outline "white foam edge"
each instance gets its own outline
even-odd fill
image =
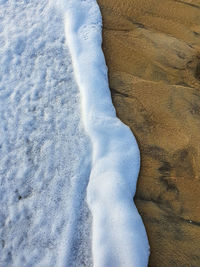
[[[104,55],[102,51],[102,20],[99,8],[95,0],[60,0],[60,5],[64,15],[65,33],[67,42],[72,58],[74,73],[81,95],[81,100],[82,116],[85,129],[91,140],[93,153],[92,160],[92,167],[87,192],[87,201],[93,217],[92,236],[92,245],[93,261],[94,267],[108,267],[127,266],[142,267],[148,265],[149,251],[149,245],[145,229],[141,218],[134,204],[133,199],[135,193],[140,165],[140,154],[137,143],[130,129],[117,118],[115,110],[112,103],[108,82],[107,71]]]

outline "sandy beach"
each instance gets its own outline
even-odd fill
[[[200,262],[199,250],[200,230],[200,175],[200,138],[199,134],[200,130],[199,116],[200,112],[200,79],[200,1],[144,0],[98,0],[103,16],[103,48],[109,70],[109,79],[113,101],[120,119],[130,126],[138,141],[141,152],[142,162],[136,197],[136,203],[147,229],[151,250],[151,254],[149,266],[155,267],[184,266],[199,266]]]

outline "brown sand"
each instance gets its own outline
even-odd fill
[[[200,267],[200,261],[200,0],[98,0],[103,16],[104,25],[103,32],[103,47],[109,69],[109,78],[113,101],[120,119],[130,126],[138,140],[141,151],[142,163],[136,196],[136,203],[146,227],[151,248],[150,267],[171,267],[175,266],[182,267]]]

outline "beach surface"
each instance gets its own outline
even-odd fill
[[[200,125],[199,120],[200,116],[200,66],[200,1],[196,0],[191,1],[155,0],[98,0],[103,18],[103,47],[109,71],[109,79],[113,101],[119,118],[131,128],[137,139],[141,153],[141,168],[136,195],[136,204],[143,219],[146,227],[151,249],[151,253],[149,266],[155,267],[184,266],[200,266],[199,250],[200,230],[200,164]]]

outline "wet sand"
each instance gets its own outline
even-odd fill
[[[103,47],[109,70],[109,78],[113,101],[120,119],[129,125],[137,138],[141,151],[142,163],[136,196],[136,203],[146,227],[151,248],[151,254],[149,266],[155,267],[184,266],[200,266],[200,260],[199,246],[200,234],[200,149],[200,54],[200,1],[144,0],[98,0],[103,16]]]

